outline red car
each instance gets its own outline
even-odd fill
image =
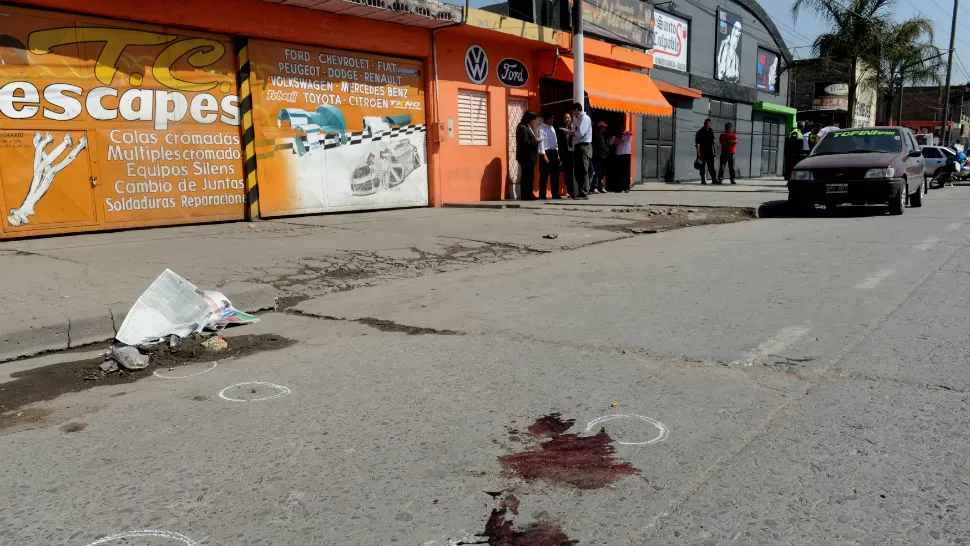
[[[915,137],[910,129],[900,127],[872,127],[847,129],[830,132],[817,144],[808,157],[797,164],[788,183],[789,203],[796,209],[812,211],[817,203],[830,207],[844,204],[864,205],[869,204],[888,204],[891,214],[902,214],[907,203],[913,207],[921,207],[925,180],[924,175],[925,163]]]

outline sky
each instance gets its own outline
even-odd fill
[[[793,19],[791,12],[792,0],[759,0],[760,4],[772,18],[784,38],[789,49],[796,58],[806,58],[812,56],[810,45],[816,36],[827,31],[826,25],[809,10],[800,11],[797,21]],[[902,20],[917,16],[929,18],[934,23],[935,45],[944,51],[948,48],[953,5],[952,0],[894,0],[892,11],[896,20]],[[970,3],[965,0],[959,7],[957,18],[957,31],[952,80],[953,84],[962,84],[970,82],[970,36],[961,30],[970,28]],[[924,9],[919,11],[916,5],[922,5]]]

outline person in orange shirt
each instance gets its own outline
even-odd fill
[[[719,139],[721,151],[720,156],[720,164],[718,178],[714,183],[719,184],[723,183],[725,163],[729,166],[729,172],[731,184],[736,184],[735,171],[735,157],[738,140],[738,135],[734,132],[732,123],[727,123],[724,132],[720,135]]]

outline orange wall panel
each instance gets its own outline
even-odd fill
[[[449,118],[454,121],[454,137],[447,138],[438,145],[439,154],[438,165],[435,174],[440,180],[440,194],[434,202],[465,202],[502,199],[506,197],[509,162],[508,151],[508,99],[518,97],[527,98],[532,111],[538,109],[538,87],[540,74],[536,72],[535,59],[536,53],[544,44],[522,40],[498,37],[489,39],[477,32],[458,27],[441,31],[437,34],[438,94],[438,120],[447,127]],[[458,124],[458,90],[470,90],[488,93],[488,146],[459,145]],[[473,43],[485,48],[489,61],[488,78],[481,84],[473,83],[465,71],[465,53]],[[525,85],[519,88],[509,87],[500,81],[496,72],[499,62],[507,57],[523,62],[530,75]]]
[[[87,13],[107,17],[200,29],[214,32],[292,42],[297,41],[302,43],[411,57],[423,57],[430,54],[430,32],[425,29],[345,16],[304,8],[285,6],[259,0],[141,0],[132,1],[112,0],[23,0],[23,4],[59,10]]]

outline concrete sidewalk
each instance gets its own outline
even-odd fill
[[[786,181],[779,177],[751,179],[738,179],[736,185],[727,184],[717,185],[702,185],[698,182],[688,182],[676,184],[658,183],[641,183],[634,186],[629,194],[617,193],[593,194],[588,201],[560,200],[517,201],[491,201],[468,203],[446,203],[444,207],[473,208],[522,208],[531,209],[554,206],[600,206],[619,207],[676,206],[699,207],[725,206],[749,208],[755,211],[757,215],[770,214],[775,204],[787,200],[787,188]]]
[[[112,339],[134,300],[167,267],[201,288],[221,290],[242,310],[255,311],[276,306],[278,297],[285,307],[305,298],[376,284],[385,280],[409,278],[578,247],[633,236],[621,226],[644,216],[644,211],[613,210],[600,204],[584,206],[572,201],[573,206],[530,210],[419,209],[298,217],[249,223],[242,222],[163,228],[0,242],[0,267],[4,271],[0,311],[0,361]],[[542,238],[549,233],[557,234],[555,239]]]
[[[620,239],[633,236],[625,227],[648,218],[649,205],[742,208],[747,216],[756,216],[765,202],[784,198],[783,182],[760,180],[725,186],[642,184],[629,194],[596,194],[587,201],[492,202],[455,205],[469,208],[415,209],[284,218],[251,223],[239,222],[78,235],[0,242],[0,267],[4,271],[0,311],[0,361],[112,339],[133,301],[167,267],[201,288],[222,290],[238,308],[251,312],[282,305],[287,307],[302,299],[372,285],[382,281],[421,276]]]

